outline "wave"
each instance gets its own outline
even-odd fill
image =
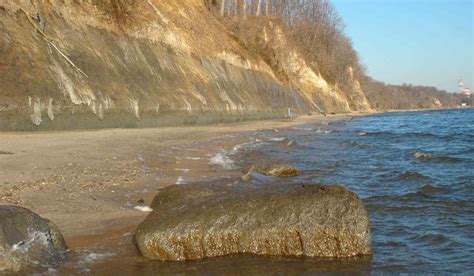
[[[421,152],[418,151],[414,153],[414,157],[419,160],[431,160],[433,158],[433,154],[429,153]]]
[[[399,176],[400,179],[405,180],[417,180],[426,179],[430,179],[430,177],[417,172],[407,171],[403,173]]]
[[[397,200],[395,199],[387,199],[381,198],[374,202],[366,199],[364,202],[366,207],[369,212],[374,214],[380,212],[386,212],[394,214],[401,213],[426,213],[431,207],[420,205],[392,204],[396,202],[394,201],[390,204],[386,203],[392,200]]]
[[[259,139],[255,137],[254,141],[249,142],[236,145],[232,150],[228,151],[222,150],[213,156],[209,160],[210,165],[216,165],[228,170],[237,169],[238,167],[236,163],[233,158],[235,156],[243,151],[255,149],[265,144],[268,144],[268,142],[263,142]],[[285,141],[286,137],[277,137],[275,141]],[[281,140],[281,138],[285,138]]]
[[[470,148],[460,153],[474,153],[474,147]],[[474,140],[472,141],[473,143],[474,141]]]
[[[304,131],[311,131],[315,130],[311,127],[294,127],[290,129],[293,129],[291,130]]]
[[[442,243],[448,242],[450,239],[446,236],[442,234],[429,233],[418,236],[414,240],[414,242],[417,243],[424,244],[428,244],[432,246],[435,245]]]
[[[89,253],[89,254],[84,256],[83,260],[87,263],[95,262],[95,261],[110,257],[117,255],[116,254],[116,253],[107,252],[105,253]]]
[[[260,140],[261,139],[255,138],[254,141],[240,144],[236,145],[229,153],[230,154],[234,154],[241,150],[246,149],[251,149],[256,148],[261,146],[265,143]]]
[[[298,144],[293,140],[289,140],[287,144],[286,142],[286,146],[294,146]]]
[[[437,134],[430,132],[407,132],[385,131],[371,131],[373,132],[367,131],[368,132],[359,131],[358,133],[357,131],[357,136],[371,136],[402,137],[411,137],[424,138],[429,137],[441,139],[451,139],[452,137],[451,135],[447,135]]]
[[[423,193],[439,193],[448,191],[448,189],[446,188],[438,187],[434,186],[427,184],[429,185],[424,185],[417,189]]]
[[[319,128],[314,132],[322,134],[328,134],[332,132],[331,130],[324,130]]]
[[[274,137],[269,139],[271,140],[269,141],[273,141],[280,142],[288,140],[288,138],[286,137]]]
[[[235,163],[233,159],[228,156],[230,155],[226,152],[220,152],[215,155],[216,156],[211,157],[209,162],[210,164],[220,166],[225,169],[232,170],[230,169],[235,169],[236,167]]]
[[[445,155],[436,155],[431,153],[419,151],[418,151],[414,153],[414,157],[419,160],[424,161],[439,160],[443,161],[456,162],[462,161],[462,160],[458,158]]]
[[[364,148],[362,149],[369,148],[370,145],[366,143],[359,143],[355,141],[351,140],[352,141],[348,142],[349,145],[354,146],[358,146],[360,148]]]
[[[179,185],[186,184],[185,179],[184,181],[184,177],[181,176],[180,175],[175,183],[177,185]]]
[[[254,173],[249,173],[243,176],[242,179],[242,180],[246,181],[250,181],[250,183],[257,185],[265,184],[268,183],[277,181],[273,178],[274,177],[263,175],[263,174],[252,172]]]
[[[414,203],[415,205],[411,206],[405,204],[394,206],[390,206],[397,208],[419,208],[427,206],[416,205],[417,202],[412,200],[417,199],[429,198],[432,197],[428,194],[420,191],[415,192],[410,192],[403,194],[397,194],[375,195],[367,197],[364,201],[365,201],[369,204],[373,204],[377,205],[380,204],[386,206],[384,207],[389,207],[388,202],[399,204],[406,202]]]

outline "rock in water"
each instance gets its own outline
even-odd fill
[[[63,237],[56,226],[51,221],[42,218],[38,215],[27,209],[15,206],[5,205],[7,206],[0,206],[0,270],[21,271],[28,270],[45,269],[55,265],[64,258],[64,253],[67,248]]]
[[[234,185],[202,184],[176,185],[162,189],[152,203],[153,212],[139,225],[135,234],[135,240],[138,248],[146,258],[164,260],[191,260],[237,253],[250,253],[262,255],[297,256],[342,257],[371,254],[371,239],[370,226],[366,209],[356,194],[341,186],[328,186],[305,184],[270,184],[258,186],[243,183]]]
[[[266,173],[266,175],[281,177],[290,177],[297,176],[299,175],[299,171],[294,166],[288,165],[278,165],[271,167]]]
[[[281,177],[291,177],[298,176],[300,173],[298,169],[292,165],[286,164],[275,164],[269,165],[259,164],[261,165],[257,165],[250,167],[247,171],[247,173],[257,172],[268,176]]]

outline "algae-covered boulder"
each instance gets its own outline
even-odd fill
[[[367,211],[358,196],[344,187],[301,184],[269,184],[257,186],[243,183],[229,185],[207,184],[176,185],[161,189],[151,205],[153,211],[137,228],[135,238],[138,249],[146,258],[165,260],[190,260],[239,253],[250,253],[262,255],[297,256],[342,257],[371,254],[371,234]]]
[[[64,258],[64,253],[67,248],[63,237],[56,226],[50,221],[41,217],[29,210],[21,207],[6,205],[0,207],[0,270],[20,271],[27,270],[36,270],[50,267],[55,265]]]

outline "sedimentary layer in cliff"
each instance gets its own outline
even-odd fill
[[[238,42],[230,31],[206,10],[201,1],[158,1],[154,0],[136,1],[117,11],[113,1],[67,1],[51,0],[33,4],[29,1],[15,0],[1,0],[0,7],[0,57],[0,130],[21,130],[152,126],[191,123],[199,123],[283,116],[290,110],[297,115],[321,109],[328,112],[344,112],[369,108],[362,91],[357,95],[363,99],[361,104],[353,105],[351,97],[337,87],[328,85],[319,74],[307,66],[298,53],[285,51],[285,35],[275,26],[270,24],[265,28],[266,36],[276,37],[272,46],[283,69],[295,76],[291,81],[280,80],[263,57],[252,55],[245,46]]]

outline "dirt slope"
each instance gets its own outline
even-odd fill
[[[0,0],[0,75],[0,130],[30,130],[117,127],[136,127],[217,122],[221,121],[278,117],[286,116],[289,107],[293,113],[302,114],[317,110],[316,105],[329,112],[345,112],[370,109],[362,90],[357,96],[362,98],[361,104],[351,104],[353,97],[335,87],[329,86],[319,74],[307,67],[297,52],[285,52],[285,36],[275,27],[267,29],[268,35],[275,38],[273,46],[283,69],[295,76],[291,81],[280,80],[273,69],[262,56],[254,55],[222,24],[206,10],[201,1],[159,0],[132,1],[122,10],[116,10],[112,2],[95,0],[85,1],[59,0],[36,1],[16,0]]]

